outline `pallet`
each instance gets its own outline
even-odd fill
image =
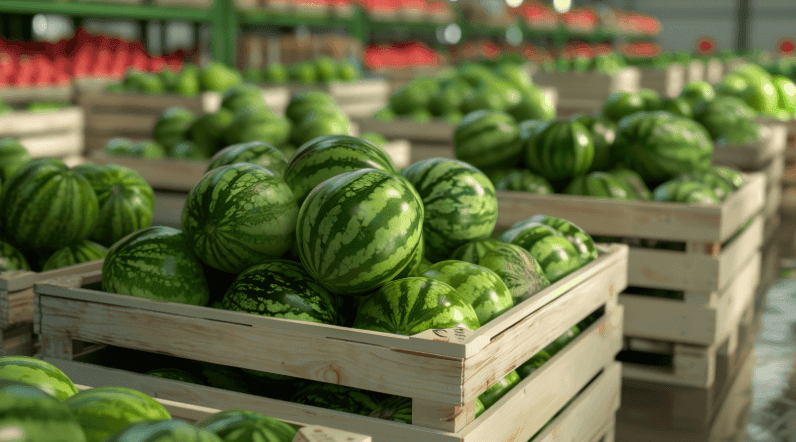
[[[34,296],[33,285],[39,281],[73,274],[76,272],[93,271],[101,268],[101,261],[94,261],[87,263],[43,272],[19,271],[0,271],[0,356],[7,355],[24,355],[31,356],[34,352],[33,326],[34,316]]]
[[[374,113],[388,104],[390,93],[389,83],[386,79],[378,78],[372,78],[351,82],[334,82],[327,85],[304,85],[294,84],[288,85],[291,94],[305,90],[320,90],[330,95],[346,115],[353,118],[370,118]]]
[[[679,95],[682,90],[685,83],[685,68],[681,65],[674,63],[666,68],[649,68],[641,69],[640,88],[653,90],[663,97],[675,97]]]
[[[0,138],[10,137],[16,139],[26,148],[33,158],[57,157],[61,158],[81,154],[84,146],[84,115],[82,109],[76,106],[66,108],[49,112],[35,113],[24,111],[16,111],[6,115],[0,115]]]
[[[626,286],[627,247],[621,244],[599,245],[600,255],[596,260],[520,304],[475,332],[464,329],[431,330],[409,337],[177,304],[160,302],[78,288],[102,280],[98,271],[36,284],[36,331],[41,336],[43,357],[70,363],[73,358],[73,340],[102,344],[331,383],[413,398],[413,422],[411,426],[300,406],[249,396],[191,385],[178,394],[197,405],[225,408],[241,407],[290,421],[298,414],[313,416],[308,422],[371,435],[377,441],[425,440],[429,442],[527,440],[599,372],[611,365],[621,345],[623,307],[616,305],[616,294]],[[472,424],[475,400],[482,392],[591,313],[602,310],[606,314],[548,362]],[[525,411],[533,407],[538,412],[528,417]]]

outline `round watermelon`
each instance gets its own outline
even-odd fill
[[[483,169],[516,164],[522,157],[522,146],[519,136],[519,129],[513,117],[505,113],[485,110],[480,110],[468,114],[456,127],[453,137],[454,149],[456,158],[479,169]]]
[[[719,200],[723,201],[728,196],[743,185],[743,179],[737,171],[725,167],[720,170],[716,167],[706,171],[695,172],[684,174],[676,178],[676,180],[687,181],[695,181],[705,184],[711,188]]]
[[[262,90],[254,85],[239,85],[225,91],[222,96],[221,107],[234,113],[245,108],[256,107],[268,107],[264,99]]]
[[[515,305],[512,296],[508,289],[499,276],[487,269],[478,265],[462,261],[449,260],[436,263],[427,269],[421,276],[443,282],[449,285],[460,294],[463,299],[472,306],[481,325],[485,324],[511,309]]]
[[[426,270],[434,264],[424,256],[416,269],[407,276],[414,277],[419,277]]]
[[[693,108],[703,103],[711,101],[716,97],[716,93],[712,86],[708,83],[703,81],[693,81],[685,84],[679,96],[689,102]]]
[[[330,135],[317,138],[301,146],[294,154],[284,174],[285,180],[292,190],[298,203],[302,204],[310,192],[323,181],[343,173],[363,169],[374,169],[383,171],[390,174],[398,174],[391,158],[385,151],[362,139],[346,135]]]
[[[104,153],[110,156],[125,156],[132,157],[136,156],[134,150],[135,146],[131,140],[126,138],[120,137],[109,140],[103,149]]]
[[[476,264],[493,272],[504,282],[516,305],[549,286],[550,282],[547,278],[539,262],[527,250],[513,244],[500,243],[481,257]]]
[[[480,399],[476,398],[475,403],[475,418],[477,418],[486,411],[486,409]]]
[[[497,200],[494,187],[487,177],[477,169],[462,161],[439,158],[434,158],[415,162],[401,173],[414,187],[422,200],[424,209],[423,230],[427,257],[433,261],[445,259],[457,248],[469,241],[489,236],[493,231],[497,221]]]
[[[45,262],[41,270],[46,271],[70,266],[95,260],[103,259],[106,256],[108,249],[102,245],[89,241],[82,241],[60,249],[53,253]]]
[[[24,255],[9,243],[0,241],[0,272],[10,270],[32,270]]]
[[[160,144],[154,141],[144,141],[133,146],[130,151],[131,156],[146,159],[161,159],[166,157],[167,149]]]
[[[251,422],[256,422],[263,419],[271,419],[266,416],[255,412],[239,410],[226,410],[214,414],[196,423],[196,426],[204,429],[215,434],[224,439],[233,430]]]
[[[582,114],[571,119],[582,124],[591,132],[594,149],[594,157],[590,171],[603,171],[613,166],[619,159],[613,149],[613,144],[616,137],[616,125],[613,121],[603,118]]]
[[[517,223],[510,229],[502,233],[499,239],[504,242],[517,245],[527,250],[540,264],[549,282],[554,283],[595,259],[599,255],[591,237],[581,229],[568,221],[559,218],[537,215]]]
[[[149,299],[205,306],[209,300],[209,290],[202,264],[193,251],[190,243],[182,232],[174,228],[153,226],[138,231],[125,237],[110,248],[102,267],[102,283],[103,291]]]
[[[0,183],[7,182],[14,173],[31,160],[31,156],[25,147],[20,144],[16,139],[10,138],[0,139]]]
[[[633,199],[634,194],[632,194],[624,183],[612,175],[606,172],[593,172],[576,178],[563,190],[564,194],[589,196],[599,198],[628,200]]]
[[[180,420],[169,419],[158,421],[140,421],[123,428],[102,442],[227,442],[227,441],[212,433]],[[251,442],[255,439],[249,439]]]
[[[313,383],[301,389],[293,396],[292,401],[299,404],[306,405],[338,411],[366,416],[368,416],[378,408],[378,403],[387,396],[379,393],[365,391],[340,385],[321,383]]]
[[[223,442],[252,442],[256,441],[271,442],[290,442],[294,440],[298,431],[296,427],[281,421],[263,415],[261,419],[246,422],[229,430],[223,437]]]
[[[378,408],[371,413],[370,417],[409,424],[412,424],[412,400],[409,398],[397,396],[393,396],[379,404]]]
[[[51,395],[46,393],[40,389],[33,386],[33,385],[23,382],[1,379],[0,380],[0,394],[5,393],[22,398],[37,399],[44,399],[49,400],[56,399]]]
[[[558,181],[570,179],[585,173],[590,169],[593,162],[594,150],[591,134],[587,128],[580,123],[571,121],[553,121],[547,123],[524,143],[525,163],[529,170],[551,181]]]
[[[317,138],[322,136],[333,135],[347,135],[350,131],[350,121],[348,117],[336,108],[335,110],[314,110],[309,113],[293,127],[290,138],[290,141],[295,145],[300,146]]]
[[[639,174],[626,168],[618,167],[608,172],[622,183],[623,183],[635,199],[647,200],[651,199],[651,192]]]
[[[387,283],[360,306],[352,328],[411,336],[427,330],[463,327],[470,330],[475,330],[481,327],[474,309],[456,290],[446,283],[425,277],[411,277]]]
[[[51,364],[41,360],[30,357],[22,356],[8,356],[0,358],[0,380],[4,380],[22,382],[37,388],[55,398],[59,400],[64,400],[78,393],[78,391],[70,379],[59,369]]]
[[[85,432],[87,442],[103,442],[119,431],[132,424],[142,421],[154,421],[171,419],[169,412],[158,402],[149,396],[136,390],[120,387],[98,387],[75,394],[64,401]]]
[[[495,239],[491,238],[484,238],[470,241],[457,248],[449,257],[452,260],[462,261],[470,263],[477,264],[484,255],[488,252],[503,244]]]
[[[3,191],[0,195],[0,226],[10,241],[21,249],[28,250],[55,251],[74,242],[85,240],[93,230],[98,219],[99,209],[97,197],[88,181],[76,172],[68,168],[60,159],[38,159],[30,162],[15,173],[9,181],[3,184]]]
[[[509,109],[509,113],[518,121],[532,120],[550,121],[555,119],[556,112],[556,108],[554,100],[545,90],[539,87],[531,85],[529,88],[521,91],[521,101],[516,105]]]
[[[163,368],[148,371],[144,374],[152,376],[155,376],[167,379],[176,380],[200,385],[204,384],[199,378],[191,373],[181,369],[173,368]]]
[[[251,163],[262,167],[268,170],[278,177],[283,177],[287,167],[287,159],[284,154],[274,147],[262,142],[250,142],[229,146],[219,151],[210,159],[210,163],[206,171],[208,172],[216,168],[236,163]]]
[[[288,251],[295,227],[298,208],[292,192],[284,181],[266,169],[249,163],[236,163],[213,170],[205,175],[189,193],[182,212],[181,223],[185,236],[202,262],[217,269],[231,273],[239,273],[250,267],[271,259],[280,258]]]
[[[547,352],[551,357],[554,356],[562,349],[577,337],[581,332],[580,328],[576,325],[567,330],[566,332],[557,338],[544,349],[543,351]]]
[[[618,91],[613,93],[605,100],[601,109],[601,115],[608,120],[615,122],[628,115],[647,110],[644,98],[637,92]]]
[[[672,202],[694,204],[692,203],[709,205],[720,203],[720,199],[709,185],[697,181],[683,180],[676,179],[659,185],[653,192],[653,200],[658,201]]]
[[[51,442],[86,442],[86,438],[81,427],[66,405],[51,397],[32,386],[6,383],[0,379],[0,440],[12,442],[20,441]]]
[[[239,111],[234,115],[232,123],[226,129],[224,135],[224,139],[227,145],[232,145],[250,142],[259,141],[275,146],[279,146],[287,142],[291,132],[292,126],[289,120],[275,116],[270,110],[264,107],[256,107],[254,108],[246,108]]]
[[[482,402],[483,406],[488,409],[496,403],[520,382],[520,378],[516,371],[511,371],[506,376],[496,383],[491,386],[480,395],[478,399]]]
[[[516,369],[516,371],[521,379],[525,379],[527,377],[539,368],[551,358],[550,354],[545,351],[546,350],[541,350],[530,359],[525,362]]]
[[[225,132],[232,123],[234,118],[234,113],[226,109],[220,109],[216,112],[202,115],[195,119],[189,127],[187,131],[187,137],[196,147],[200,151],[207,156],[212,156],[223,146]]]
[[[239,275],[227,292],[222,301],[223,308],[227,310],[243,312],[272,317],[336,325],[337,319],[336,299],[310,277],[300,263],[284,260],[274,260],[257,265],[246,270]]]
[[[74,170],[88,181],[97,196],[99,207],[99,213],[97,225],[88,238],[104,246],[109,247],[125,236],[143,228],[151,226],[155,206],[153,189],[135,170],[116,165],[96,165],[87,164],[78,166]]]
[[[205,161],[209,160],[210,156],[199,148],[196,144],[188,140],[181,141],[174,145],[169,150],[169,157],[176,160],[197,161]]]
[[[409,276],[413,276],[418,270],[422,262],[424,257],[425,247],[425,242],[422,236],[422,229],[421,232],[421,237],[418,242],[416,247],[412,253],[412,257],[409,263],[404,268],[394,279],[401,279]]]
[[[677,116],[688,118],[694,118],[694,111],[693,107],[688,100],[678,97],[669,99],[665,100],[662,105],[661,110],[665,111]]]
[[[332,97],[322,91],[310,90],[304,90],[296,93],[292,95],[285,112],[286,117],[295,123],[300,122],[307,114],[316,109],[336,109],[337,105]]]
[[[413,259],[414,250],[420,240],[424,213],[417,194],[405,181],[389,173],[372,169],[363,169],[341,174],[322,182],[311,192],[300,208],[296,230],[301,262],[311,276],[332,293],[354,295],[374,290],[396,277]]]
[[[554,190],[551,184],[546,179],[527,170],[518,170],[511,173],[495,182],[495,189],[498,191],[518,191],[539,194],[553,194]]]
[[[178,143],[186,140],[188,128],[195,118],[194,113],[184,108],[176,107],[172,107],[163,111],[159,117],[155,126],[153,135],[154,141],[167,150],[169,150]]]

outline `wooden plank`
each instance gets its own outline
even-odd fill
[[[31,135],[17,138],[18,142],[23,145],[33,158],[64,157],[79,155],[83,152],[84,142],[84,136],[82,131],[78,127],[75,131],[69,132],[51,134]]]
[[[135,170],[156,190],[163,190],[178,191],[187,193],[195,186],[205,173],[208,163],[196,161],[163,159],[157,160],[121,157],[110,157],[102,151],[96,151],[90,156],[91,161],[97,164],[115,164]]]
[[[426,123],[420,123],[409,120],[400,119],[390,122],[384,122],[370,118],[354,119],[360,126],[362,132],[374,132],[380,134],[388,139],[409,139],[414,143],[417,141],[431,141],[438,144],[443,144],[452,146],[453,134],[456,126],[455,124],[439,121],[433,121]]]
[[[665,68],[648,68],[640,69],[640,88],[653,90],[662,96],[667,97],[675,97],[679,95],[685,83],[685,67],[675,63]]]
[[[35,348],[35,344],[33,336],[33,323],[25,323],[23,324],[17,324],[13,327],[4,329],[0,329],[0,357],[13,355],[26,356],[33,356]]]
[[[686,76],[687,82],[705,81],[706,67],[705,63],[699,60],[692,60],[686,67]]]
[[[595,72],[537,72],[533,77],[534,84],[558,89],[560,102],[570,99],[598,100],[602,101],[614,92],[623,91],[634,92],[639,90],[641,73],[637,68],[626,68],[617,74],[606,74]]]
[[[40,136],[51,132],[80,131],[83,125],[83,112],[81,108],[76,106],[72,106],[67,108],[56,110],[50,112],[34,113],[24,111],[14,112],[10,114],[0,116],[0,136],[18,138],[28,136]]]
[[[114,137],[123,137],[132,138],[151,139],[158,119],[158,115],[151,113],[137,113],[122,109],[98,113],[91,116],[90,123],[87,129],[92,135],[106,135]]]
[[[75,88],[72,86],[42,86],[34,85],[27,87],[5,86],[0,89],[0,100],[7,103],[18,104],[24,104],[36,101],[56,101],[67,102],[71,101],[75,93]]]

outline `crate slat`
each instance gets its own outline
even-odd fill
[[[666,68],[648,68],[640,69],[640,88],[646,89],[650,89],[665,97],[675,97],[679,95],[682,90],[685,83],[685,68],[681,65],[674,63]]]

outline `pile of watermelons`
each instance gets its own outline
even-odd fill
[[[423,123],[438,119],[452,123],[459,123],[465,114],[481,109],[506,112],[518,120],[536,119],[543,120],[551,120],[555,118],[555,105],[541,88],[534,85],[526,68],[522,65],[510,60],[506,60],[493,66],[476,63],[467,63],[456,69],[447,70],[434,77],[415,77],[392,95],[388,106],[376,112],[374,118],[387,122],[397,119],[409,119]]]
[[[169,93],[189,97],[196,96],[202,92],[223,92],[230,88],[241,85],[243,81],[241,74],[236,70],[219,63],[212,62],[201,68],[191,64],[185,65],[177,74],[168,67],[157,73],[148,73],[132,69],[128,71],[121,82],[108,85],[105,91],[114,93],[129,92],[152,94],[164,94]]]
[[[230,145],[258,141],[275,146],[288,157],[301,145],[321,135],[348,134],[350,130],[350,121],[328,94],[318,91],[306,91],[295,93],[291,98],[284,117],[275,115],[265,102],[260,89],[254,86],[245,85],[228,89],[223,95],[220,109],[215,112],[197,116],[187,109],[176,107],[165,110],[157,121],[152,140],[136,144],[127,139],[119,138],[111,140],[105,148],[106,154],[114,156],[126,156],[152,159],[167,158],[202,161],[208,161],[222,148]]]
[[[35,101],[30,103],[19,109],[33,113],[44,113],[59,110],[70,106],[70,103],[66,102],[38,101]],[[15,108],[1,99],[0,100],[0,115],[5,115],[14,112]]]
[[[590,58],[577,56],[568,58],[566,57],[559,57],[541,64],[540,69],[543,72],[597,72],[607,74],[616,74],[627,66],[626,60],[619,54],[612,53],[600,55]]]
[[[310,61],[305,61],[294,63],[287,67],[280,63],[271,63],[262,69],[246,69],[243,73],[244,80],[251,83],[278,84],[284,84],[290,82],[305,84],[327,83],[336,81],[341,82],[357,81],[360,77],[360,73],[354,65],[347,61],[338,61],[326,56],[322,56]]]
[[[26,270],[45,271],[103,258],[110,246],[123,237],[137,230],[151,225],[154,208],[154,192],[144,179],[133,170],[115,165],[100,166],[87,164],[70,169],[59,159],[31,159],[28,151],[15,140],[7,138],[0,141],[0,270]]]

